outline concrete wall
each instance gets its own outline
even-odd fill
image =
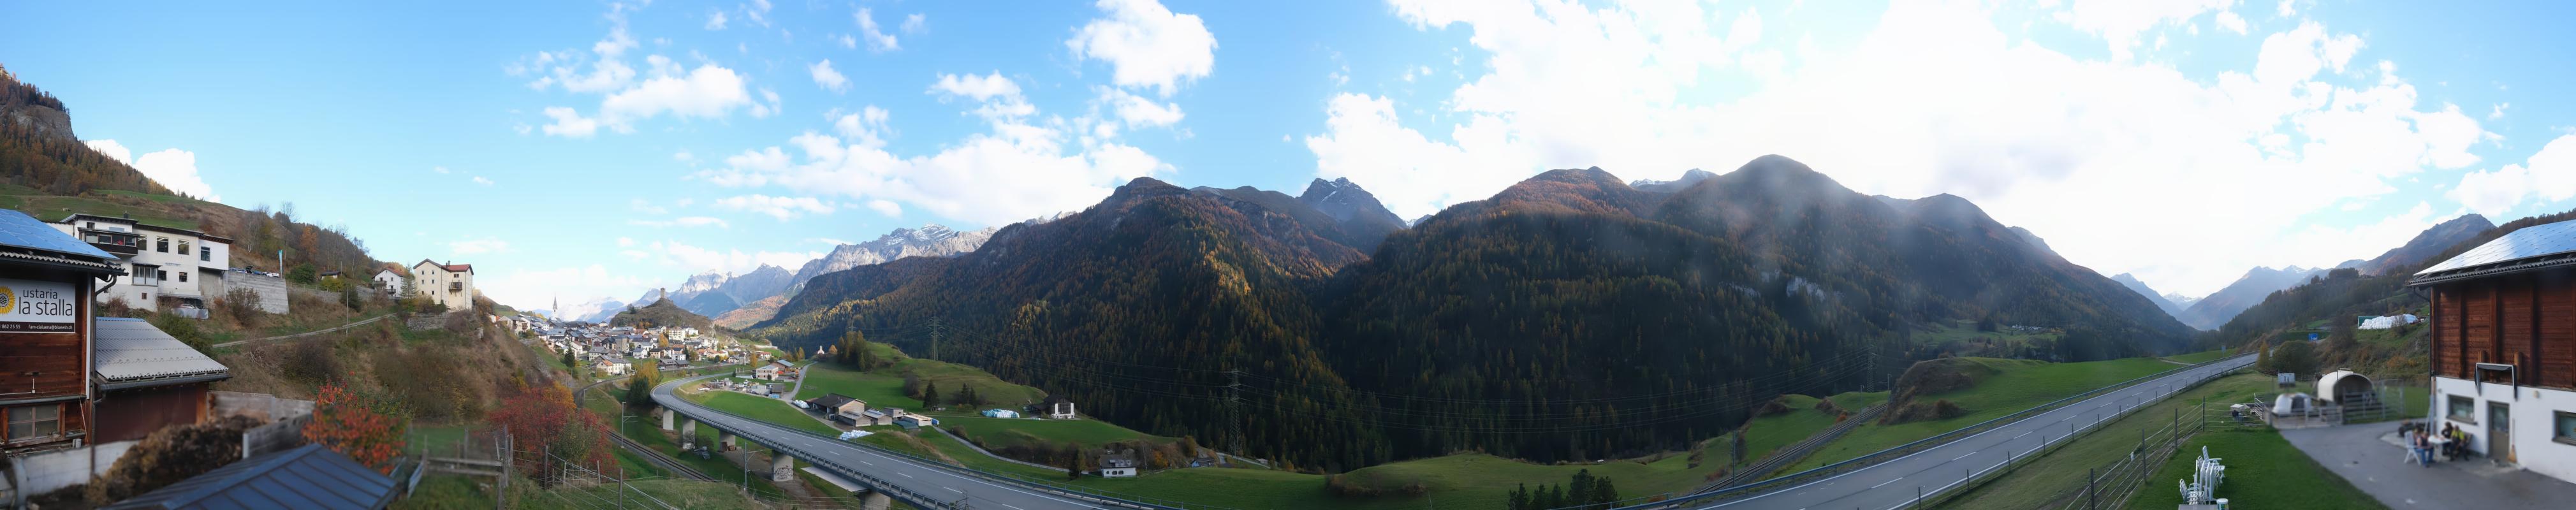
[[[2488,407],[2499,402],[2509,406],[2511,441],[2515,461],[2529,471],[2576,483],[2576,446],[2557,442],[2553,439],[2556,412],[2576,412],[2576,392],[2546,388],[2493,383],[2478,384],[2467,380],[2436,376],[2434,380],[2434,396],[2429,415],[2437,426],[2444,424],[2456,425],[2471,436],[2470,447],[2494,459],[2502,452],[2488,452]],[[2450,420],[2446,417],[2451,395],[2474,399],[2474,420],[2467,422]]]
[[[248,289],[260,295],[259,308],[264,312],[274,314],[283,314],[289,311],[289,292],[287,283],[282,278],[241,272],[226,272],[225,287]]]
[[[217,391],[210,391],[214,417],[240,415],[271,422],[300,415],[310,415],[315,403],[309,400],[281,399],[269,394]]]
[[[105,472],[138,441],[122,441],[18,457],[13,468],[18,479],[12,481],[29,497],[40,495],[87,482],[94,477]]]

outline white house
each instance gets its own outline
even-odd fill
[[[167,307],[201,309],[206,307],[208,297],[225,294],[224,276],[228,268],[230,239],[193,230],[140,223],[130,218],[80,214],[72,214],[52,224],[56,229],[119,257],[128,274],[120,277],[111,277],[96,298],[101,303],[120,299],[133,308],[155,310]]]
[[[391,268],[385,268],[375,274],[372,279],[378,287],[384,289],[388,295],[395,296],[404,295],[406,277]]]
[[[1121,451],[1110,451],[1104,450],[1101,455],[1099,467],[1096,472],[1098,476],[1106,478],[1132,477],[1137,475],[1139,469],[1136,452],[1132,449]]]
[[[2435,395],[2425,417],[2436,426],[2457,428],[2471,436],[2466,445],[2487,458],[2556,479],[2576,482],[2576,338],[2566,334],[2576,323],[2576,271],[2576,220],[2522,228],[2416,273],[2407,284],[2430,298],[2429,361]]]
[[[594,370],[606,375],[623,375],[629,370],[629,364],[613,362],[609,360],[603,359],[593,365]]]
[[[782,360],[773,360],[769,364],[763,365],[755,369],[755,377],[767,380],[783,380],[794,377],[795,371],[793,366]]]
[[[424,259],[412,267],[416,287],[414,292],[429,298],[431,302],[452,309],[464,309],[472,307],[475,293],[473,267],[469,264],[443,264]]]
[[[1060,397],[1048,399],[1042,406],[1042,410],[1048,419],[1076,419],[1075,405],[1071,402]]]

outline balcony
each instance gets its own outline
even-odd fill
[[[102,250],[121,255],[133,255],[139,253],[143,244],[141,236],[128,232],[122,232],[84,228],[79,230],[82,240]]]
[[[448,290],[454,292],[460,292],[464,290],[461,282],[450,282],[448,285]]]

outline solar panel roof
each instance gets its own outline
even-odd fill
[[[59,254],[108,260],[116,260],[115,256],[81,241],[56,229],[49,224],[14,210],[0,209],[0,245],[10,246]]]
[[[2418,278],[2457,271],[2496,265],[2540,257],[2576,252],[2576,220],[2521,228],[2417,273]]]

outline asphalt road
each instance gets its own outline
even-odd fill
[[[1970,473],[1988,470],[2048,444],[2067,441],[2069,433],[2130,408],[2181,391],[2191,380],[2248,366],[2255,360],[2250,354],[2186,370],[2010,423],[1891,461],[1788,488],[1722,502],[1690,506],[1701,509],[1756,510],[1760,509],[1813,510],[1840,509],[1879,510],[1900,508],[1914,503],[1919,494],[1935,494],[1970,477]]]
[[[819,465],[830,463],[825,469],[855,471],[945,503],[955,503],[962,499],[973,509],[1037,510],[1110,508],[1031,488],[961,474],[908,458],[877,452],[867,448],[760,421],[733,417],[685,400],[672,393],[681,384],[706,377],[702,376],[679,380],[656,387],[652,395],[657,403],[697,419],[704,425],[712,425],[789,453],[802,460]]]

